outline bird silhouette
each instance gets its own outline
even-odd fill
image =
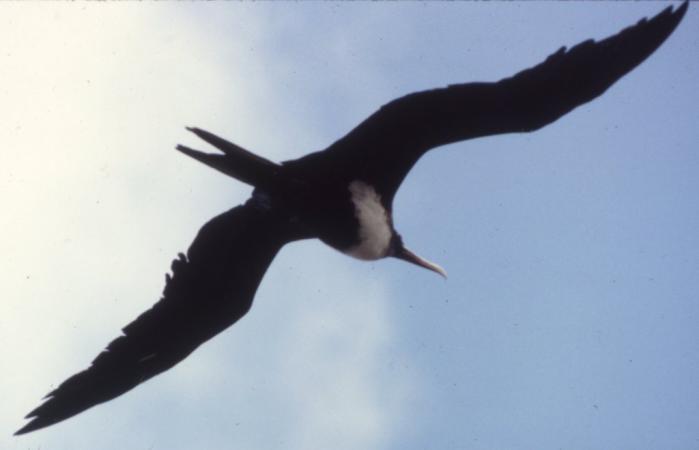
[[[123,334],[111,342],[85,370],[75,374],[46,395],[44,402],[25,417],[32,420],[14,434],[23,434],[60,422],[93,406],[112,399],[179,363],[202,344],[239,320],[250,308],[258,286],[278,251],[290,241],[315,238],[344,253],[363,260],[375,260],[387,257],[399,258],[446,276],[444,269],[407,249],[393,224],[392,211],[393,196],[412,167],[427,150],[453,142],[496,134],[530,132],[551,123],[575,108],[595,98],[652,54],[677,27],[688,8],[687,0],[677,10],[670,6],[651,19],[643,20],[602,41],[587,40],[571,48],[561,48],[539,64],[496,82],[473,82],[409,94],[388,103],[326,149],[278,165],[198,127],[188,129],[223,153],[208,154],[180,145],[177,150],[255,188],[251,197],[244,203],[210,220],[201,228],[186,253],[174,260],[161,299],[122,330]]]

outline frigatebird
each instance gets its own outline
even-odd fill
[[[316,237],[337,250],[364,261],[392,257],[399,258],[446,276],[444,269],[406,249],[392,221],[392,199],[405,176],[421,156],[430,149],[458,141],[496,134],[535,131],[595,98],[653,53],[676,28],[688,8],[687,0],[678,8],[668,7],[652,19],[645,19],[613,36],[597,42],[590,39],[569,49],[563,47],[539,64],[500,81],[465,83],[411,94],[391,101],[326,149],[278,165],[200,128],[188,129],[223,153],[209,154],[179,145],[177,150],[254,188],[250,200],[210,220],[201,228],[187,252],[173,261],[161,299],[122,330],[123,334],[114,340],[96,357],[89,368],[70,377],[45,397],[45,401],[25,417],[32,420],[15,433],[22,434],[49,426],[116,397],[177,364],[205,342],[231,325],[248,312],[258,285],[278,251],[289,242]]]

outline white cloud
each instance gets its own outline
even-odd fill
[[[296,448],[379,448],[390,439],[392,420],[399,411],[400,399],[404,387],[402,383],[389,382],[380,374],[386,369],[385,348],[395,337],[390,325],[387,293],[380,283],[372,283],[362,276],[345,270],[339,273],[334,265],[324,267],[317,262],[304,267],[310,272],[314,287],[320,291],[297,315],[286,328],[284,356],[280,371],[290,378],[292,406],[299,412]],[[384,402],[385,397],[391,398],[392,402]]]

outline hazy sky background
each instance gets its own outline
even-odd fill
[[[296,243],[282,250],[265,277],[250,314],[173,369],[120,398],[50,428],[17,438],[10,436],[43,395],[68,376],[84,368],[125,325],[158,299],[171,259],[186,248],[205,220],[245,200],[250,189],[174,152],[176,142],[206,148],[182,127],[199,125],[273,160],[289,159],[327,146],[388,100],[409,92],[458,82],[496,80],[538,63],[561,46],[607,36],[667,6],[659,2],[516,3],[245,3],[0,4],[0,251],[3,260],[0,276],[0,448],[12,450],[149,449],[616,449],[699,449],[699,207],[699,126],[699,12],[694,4],[677,31],[650,59],[596,100],[535,134],[502,136],[460,143],[431,152],[414,169],[395,199],[395,223],[410,247],[449,270],[449,280],[398,261],[360,262],[315,242]]]

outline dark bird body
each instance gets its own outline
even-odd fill
[[[449,143],[496,134],[534,131],[552,122],[578,106],[597,97],[656,50],[678,25],[687,9],[687,2],[675,10],[669,7],[655,17],[641,22],[599,42],[589,40],[567,50],[563,47],[540,64],[499,81],[460,84],[406,95],[385,105],[325,150],[279,164],[266,160],[208,132],[195,128],[189,129],[205,141],[221,150],[224,154],[207,154],[179,145],[178,150],[222,172],[254,187],[252,197],[245,203],[219,215],[203,226],[188,250],[174,261],[161,300],[122,330],[123,334],[110,343],[86,370],[73,375],[46,396],[46,401],[26,416],[32,420],[16,433],[22,434],[57,423],[95,405],[114,398],[177,364],[203,343],[236,322],[250,309],[257,287],[278,251],[287,243],[313,237],[346,254],[365,260],[397,257],[445,275],[441,268],[406,249],[392,222],[392,204],[395,193],[410,169],[426,151]]]

